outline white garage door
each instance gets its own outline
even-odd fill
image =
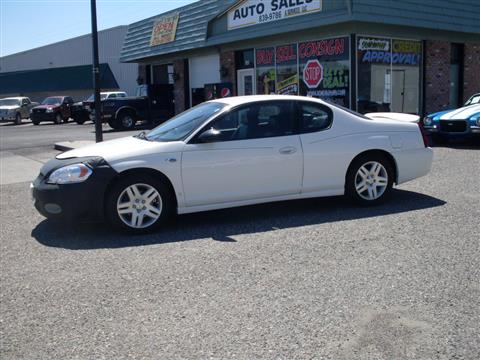
[[[219,63],[219,54],[213,54],[211,55],[201,56],[189,58],[190,82],[190,88],[203,88],[205,84],[216,83],[220,82]]]

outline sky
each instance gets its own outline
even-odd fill
[[[0,56],[4,56],[78,36],[91,33],[90,6],[90,0],[0,0]],[[194,2],[194,0],[97,0],[97,19],[98,31],[120,25],[126,25]]]

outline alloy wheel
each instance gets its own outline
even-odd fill
[[[363,199],[371,201],[380,198],[384,193],[388,185],[388,173],[384,166],[380,163],[375,161],[371,161],[362,165],[358,170],[355,176],[355,189],[358,195]]]
[[[122,117],[122,124],[123,128],[129,128],[133,127],[134,123],[134,121],[133,117],[129,115],[126,115]]]
[[[140,183],[131,185],[124,189],[118,198],[117,203],[117,213],[122,222],[131,228],[140,229],[147,228],[156,222],[161,215],[163,206],[162,199],[159,193],[153,186],[147,184]]]

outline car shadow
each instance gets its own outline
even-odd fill
[[[414,192],[402,190],[394,190],[390,202],[374,207],[360,207],[352,205],[342,197],[320,198],[272,203],[183,215],[174,217],[172,222],[164,228],[152,234],[131,236],[115,233],[105,223],[76,223],[68,224],[44,220],[33,229],[31,234],[37,241],[45,246],[63,248],[73,250],[83,250],[131,247],[206,239],[211,239],[222,242],[237,242],[232,236],[244,234],[251,234],[268,231],[337,222],[341,221],[383,216],[436,207],[444,205],[445,201],[426,195]]]

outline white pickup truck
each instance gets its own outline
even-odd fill
[[[8,98],[0,99],[0,121],[12,121],[16,124],[21,124],[22,118],[28,119],[30,115],[30,111],[33,107],[39,104],[35,102],[31,102],[28,97],[10,97]]]

